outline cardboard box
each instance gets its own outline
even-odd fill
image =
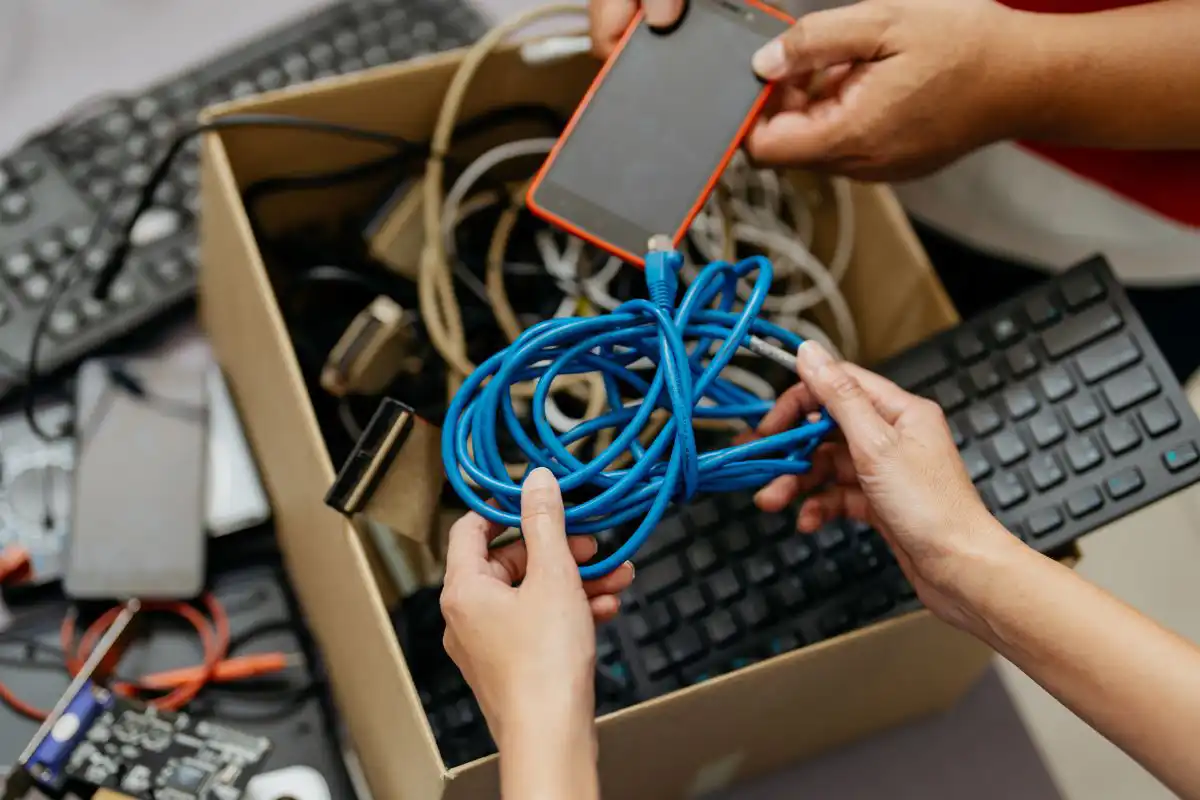
[[[238,192],[257,178],[338,167],[379,155],[379,147],[282,130],[239,129],[208,136],[203,146],[202,317],[233,389],[274,506],[278,535],[292,580],[330,671],[334,694],[375,795],[390,800],[497,796],[498,764],[494,757],[453,769],[444,767],[392,627],[363,536],[322,501],[337,472],[324,443],[263,261]],[[614,714],[599,720],[604,796],[616,798],[661,798],[691,796],[716,789],[953,705],[984,671],[991,653],[977,642],[920,611],[835,638]],[[855,185],[857,246],[844,290],[861,326],[863,363],[877,362],[958,320],[892,193],[884,187]],[[220,107],[212,116],[241,111],[294,114],[426,139],[462,53],[453,52]],[[469,91],[464,117],[501,104],[541,102],[569,111],[577,103],[599,65],[580,54],[554,63],[527,63],[520,48],[510,46],[493,55]],[[320,221],[332,208],[364,197],[361,189],[326,193],[318,204],[302,194],[273,203],[269,225]]]

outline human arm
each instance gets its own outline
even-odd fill
[[[941,410],[932,402],[914,396],[866,370],[832,360],[819,346],[809,343],[800,349],[800,383],[784,394],[758,428],[763,436],[786,429],[821,405],[829,410],[845,439],[819,448],[810,475],[782,477],[760,491],[755,501],[763,509],[777,512],[805,493],[796,526],[803,532],[814,532],[830,519],[848,517],[868,522],[883,535],[926,607],[940,618],[989,644],[1183,798],[1200,798],[1200,764],[1194,757],[1194,735],[1200,728],[1200,648],[1161,627],[1064,566],[1040,554],[1011,535],[987,512],[963,467]]]
[[[596,800],[599,796],[594,718],[595,623],[613,618],[619,609],[619,595],[632,582],[633,570],[629,564],[602,578],[583,584],[577,566],[595,555],[597,544],[591,537],[566,537],[562,498],[557,483],[547,470],[537,469],[527,477],[522,490],[522,541],[499,548],[488,546],[503,531],[475,513],[467,514],[451,529],[441,604],[446,623],[445,648],[462,672],[480,704],[499,751],[502,794],[506,800],[557,800],[565,797]]]
[[[1199,0],[1166,0],[1080,15],[1017,11],[992,0],[864,0],[848,6],[809,14],[757,56],[753,66],[762,77],[782,83],[779,104],[750,134],[746,147],[760,161],[818,168],[867,179],[900,180],[925,174],[981,146],[1005,139],[1031,139],[1070,145],[1140,149],[1200,148],[1200,105],[1183,101],[1200,91],[1200,76],[1194,68],[1194,32],[1200,25]]]

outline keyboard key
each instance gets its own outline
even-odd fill
[[[739,631],[737,624],[729,611],[725,610],[718,610],[704,621],[703,628],[708,640],[714,645],[719,647],[727,645],[738,637]]]
[[[1064,449],[1068,462],[1074,471],[1081,474],[1097,466],[1103,459],[1102,453],[1092,436],[1084,436],[1068,442]]]
[[[1007,366],[1015,377],[1023,377],[1035,371],[1039,365],[1037,358],[1029,346],[1022,344],[1014,347],[1007,352],[1006,357]]]
[[[780,559],[786,568],[795,568],[811,560],[814,555],[814,549],[798,535],[793,538],[783,541],[779,546]]]
[[[1068,513],[1074,518],[1079,519],[1100,509],[1103,504],[1103,499],[1098,489],[1091,486],[1068,497],[1066,501]]]
[[[811,581],[816,589],[823,592],[831,592],[841,587],[844,580],[842,573],[836,562],[830,559],[824,559],[810,572]]]
[[[1138,492],[1145,484],[1141,472],[1135,467],[1130,467],[1114,475],[1107,480],[1105,486],[1107,492],[1113,500],[1118,500]]]
[[[956,379],[946,379],[936,384],[932,390],[932,398],[947,413],[952,413],[966,404],[968,397]]]
[[[39,273],[35,273],[27,278],[22,284],[20,288],[21,293],[30,305],[39,305],[45,300],[49,293],[51,288],[50,280],[46,275]]]
[[[1073,427],[1077,430],[1083,430],[1100,421],[1103,416],[1102,411],[1089,395],[1080,395],[1070,400],[1066,405],[1066,411],[1068,419]]]
[[[870,540],[859,541],[854,550],[854,559],[851,563],[851,570],[858,576],[865,576],[883,567],[883,561]]]
[[[1156,438],[1177,428],[1180,423],[1180,419],[1172,405],[1166,398],[1159,398],[1139,409],[1138,415],[1149,435]]]
[[[59,340],[66,339],[78,332],[81,322],[79,316],[69,308],[60,308],[53,312],[48,323],[48,327],[52,335]]]
[[[1085,381],[1090,384],[1116,373],[1140,360],[1141,352],[1129,334],[1121,334],[1087,348],[1076,357],[1076,362]]]
[[[982,403],[972,407],[967,413],[967,419],[974,434],[978,437],[984,437],[998,430],[1003,424],[1000,416],[989,403]]]
[[[1032,460],[1029,466],[1030,477],[1038,491],[1044,492],[1063,482],[1066,478],[1066,474],[1055,456],[1051,454],[1040,454]]]
[[[1004,396],[1004,401],[1011,419],[1018,420],[1036,412],[1039,406],[1037,399],[1029,389],[1024,387],[1016,387],[1005,391]]]
[[[1062,527],[1065,521],[1061,512],[1055,506],[1036,512],[1028,517],[1025,522],[1025,526],[1031,536],[1035,538],[1040,538]]]
[[[976,394],[985,394],[995,390],[1002,384],[1002,378],[992,364],[988,360],[972,366],[968,371],[969,378]]]
[[[748,629],[759,629],[771,621],[770,609],[766,602],[761,595],[754,594],[741,601],[735,608],[736,614]]]
[[[1029,429],[1034,440],[1040,448],[1047,448],[1057,443],[1065,436],[1065,432],[1056,415],[1051,410],[1047,409],[1039,413],[1029,421]]]
[[[667,518],[655,529],[637,554],[640,575],[640,565],[654,559],[658,556],[683,543],[687,538],[687,532],[681,519],[677,516]]]
[[[653,646],[642,650],[644,668],[651,679],[656,680],[664,677],[670,672],[671,664],[670,659],[661,647]]]
[[[984,343],[974,332],[966,331],[960,333],[954,338],[953,349],[957,358],[964,363],[972,363],[982,357],[986,351]]]
[[[1078,309],[1103,297],[1105,293],[1104,287],[1095,275],[1085,272],[1081,272],[1070,276],[1065,279],[1062,286],[1063,297],[1069,309]]]
[[[1059,359],[1099,339],[1120,328],[1124,322],[1114,308],[1108,302],[1087,309],[1076,316],[1069,317],[1049,328],[1043,334],[1043,344],[1050,358]]]
[[[951,369],[951,365],[942,353],[932,348],[923,348],[901,359],[892,369],[890,376],[896,383],[910,391],[947,375]]]
[[[1011,472],[1006,472],[999,475],[993,480],[990,486],[992,496],[1000,510],[1007,510],[1025,501],[1028,497],[1028,493],[1017,475]]]
[[[1200,459],[1200,455],[1194,443],[1188,442],[1165,452],[1163,456],[1164,465],[1173,473],[1179,472],[1195,464]]]
[[[780,611],[790,612],[800,608],[807,601],[807,594],[802,580],[797,576],[789,575],[769,590],[768,597]]]
[[[802,641],[796,634],[790,633],[785,633],[774,638],[770,644],[770,648],[773,654],[778,655],[790,652],[800,648]]]
[[[867,591],[860,600],[858,606],[858,612],[861,619],[868,620],[878,618],[892,609],[892,600],[886,593],[878,589]]]
[[[0,223],[12,224],[21,221],[30,213],[32,206],[30,199],[24,194],[17,192],[12,192],[0,196]]]
[[[1004,315],[992,320],[990,327],[990,334],[992,339],[997,345],[1004,347],[1014,342],[1022,336],[1020,328],[1012,317],[1007,315]]]
[[[1016,463],[1028,455],[1028,448],[1017,434],[1011,431],[1004,431],[995,435],[990,441],[991,447],[1000,465],[1006,467]]]
[[[708,584],[712,595],[718,604],[726,605],[739,598],[744,592],[744,588],[730,567],[726,567],[711,577]]]
[[[679,616],[686,620],[692,619],[706,612],[709,607],[706,599],[697,587],[689,586],[682,589],[672,597],[672,601]]]
[[[654,600],[672,591],[686,582],[686,577],[681,562],[675,557],[669,557],[645,566],[639,565],[636,571],[636,581],[638,589],[649,599]]]
[[[837,521],[826,525],[819,529],[814,536],[814,540],[818,548],[823,552],[828,553],[843,547],[849,542],[845,532]]]
[[[1129,370],[1109,380],[1103,385],[1102,392],[1110,408],[1119,413],[1157,394],[1161,388],[1160,384],[1148,367],[1140,366]]]
[[[722,528],[718,533],[717,537],[729,554],[737,556],[749,551],[753,545],[747,530],[741,525],[734,523]]]
[[[695,629],[689,627],[672,634],[664,643],[664,648],[669,659],[676,668],[688,665],[701,657],[705,649],[699,634]]]
[[[973,482],[977,482],[987,477],[992,472],[992,467],[989,461],[979,452],[977,448],[973,447],[962,451],[962,456],[966,470],[970,478]]]
[[[671,618],[669,612],[663,604],[655,604],[639,612],[629,614],[627,618],[630,633],[639,644],[661,637],[671,626]]]
[[[1108,450],[1114,455],[1120,455],[1133,449],[1141,442],[1141,436],[1131,423],[1123,419],[1114,419],[1106,423],[1101,432],[1102,437]]]
[[[1065,398],[1075,391],[1075,383],[1062,367],[1055,367],[1042,373],[1039,379],[1043,392],[1049,401],[1057,402]]]
[[[718,563],[718,558],[710,542],[703,540],[693,541],[687,552],[687,560],[692,570],[697,574],[704,574],[715,568]]]
[[[778,571],[775,563],[764,555],[755,555],[745,562],[744,567],[748,580],[752,585],[762,586],[771,582],[777,577]]]
[[[5,257],[0,265],[6,277],[14,282],[23,280],[33,272],[35,265],[35,259],[27,252],[23,250],[11,253]]]
[[[1061,315],[1059,310],[1047,295],[1039,295],[1030,299],[1025,306],[1025,313],[1035,328],[1041,329],[1059,320]]]
[[[843,609],[834,609],[823,613],[818,622],[818,626],[823,636],[830,638],[841,634],[850,630],[853,624],[852,619],[847,611]]]

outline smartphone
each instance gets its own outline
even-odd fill
[[[204,365],[156,360],[113,361],[94,359],[82,364],[77,375],[75,422],[76,455],[70,528],[65,550],[64,593],[75,600],[186,600],[198,596],[204,588],[206,544],[206,486],[208,435],[208,379]]]
[[[651,237],[668,236],[677,247],[769,97],[771,86],[761,81],[750,67],[755,50],[787,29],[793,20],[782,12],[755,0],[688,0],[682,19],[669,31],[654,31],[639,13],[602,69],[533,181],[527,196],[527,206],[538,216],[628,262],[642,267]]]

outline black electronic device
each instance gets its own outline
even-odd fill
[[[1057,556],[1085,534],[1200,480],[1200,420],[1108,265],[1100,258],[1084,263],[874,368],[906,388],[937,400],[946,412],[967,467],[986,505],[1015,535],[1040,552]],[[921,607],[881,535],[863,524],[835,520],[810,537],[795,533],[794,512],[767,515],[755,509],[751,492],[706,496],[667,516],[637,554],[637,578],[623,600],[622,613],[598,634],[597,709],[605,713]],[[413,673],[445,758],[452,766],[491,753],[481,715],[451,663],[424,656]],[[628,530],[602,535],[602,551],[613,547]],[[417,649],[401,638],[411,664]]]
[[[113,249],[115,233],[133,212],[138,192],[175,136],[194,120],[200,108],[234,98],[467,44],[487,30],[483,18],[467,3],[456,0],[351,0],[330,5],[268,35],[137,94],[101,104],[95,113],[69,121],[0,157],[0,367],[0,397],[22,384],[33,332],[60,272],[77,264],[86,274],[74,283],[50,318],[38,365],[43,373],[65,367],[154,321],[193,296],[196,283],[195,215],[198,208],[198,142],[193,141],[178,158],[156,196],[155,206],[134,226],[134,249],[105,302],[90,297],[95,276]],[[110,210],[112,230],[87,252],[81,253],[102,210]]]
[[[208,405],[206,370],[203,365],[154,361],[87,361],[78,373],[75,426],[76,460],[71,526],[66,551],[63,591],[76,600],[147,599],[192,599],[200,594],[204,584]]]
[[[667,235],[678,245],[770,95],[771,88],[760,81],[750,67],[754,51],[789,27],[791,19],[757,0],[691,0],[680,22],[668,32],[653,31],[640,12],[596,79],[527,193],[529,208],[542,217],[629,262],[642,264],[652,236]]]

